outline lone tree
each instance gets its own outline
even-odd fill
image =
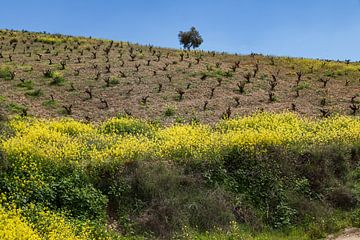
[[[203,41],[202,37],[196,29],[195,27],[191,27],[190,31],[185,31],[187,32],[180,31],[178,35],[181,46],[182,44],[185,50],[186,49],[190,50],[190,48],[194,48],[192,49],[199,47]]]

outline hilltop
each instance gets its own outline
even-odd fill
[[[224,115],[247,115],[260,110],[279,112],[290,110],[304,116],[316,117],[333,114],[343,114],[348,115],[357,113],[358,101],[357,95],[360,91],[360,63],[265,56],[257,54],[245,55],[233,55],[224,53],[197,51],[186,51],[98,39],[21,31],[0,30],[0,86],[3,90],[0,95],[0,100],[4,110],[11,115],[18,114],[49,118],[69,115],[77,119],[99,121],[118,115],[131,115],[136,117],[165,123],[198,121],[209,123],[217,121]]]

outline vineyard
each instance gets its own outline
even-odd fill
[[[208,123],[217,122],[222,116],[246,116],[259,110],[280,112],[290,110],[305,116],[327,116],[333,114],[357,114],[359,110],[360,68],[359,63],[274,57],[255,54],[247,56],[213,52],[195,51],[184,51],[146,46],[123,42],[37,33],[8,31],[2,30],[0,38],[0,86],[3,90],[0,96],[0,100],[8,114],[18,114],[42,117],[58,117],[69,115],[78,119],[90,121],[102,121],[120,114],[166,123],[200,121]]]
[[[0,121],[0,239],[240,239],[249,240],[294,239],[320,239],[347,227],[360,227],[360,125],[359,116],[360,64],[347,61],[314,60],[267,56],[252,54],[248,56],[204,51],[184,51],[146,46],[125,42],[20,31],[0,30],[0,39]]]

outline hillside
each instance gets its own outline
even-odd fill
[[[3,90],[0,95],[3,107],[10,114],[26,114],[41,117],[57,117],[69,115],[77,119],[100,121],[116,115],[130,115],[140,118],[144,118],[164,123],[198,121],[209,123],[217,121],[224,114],[244,116],[259,110],[281,112],[285,110],[291,110],[305,116],[320,116],[339,113],[349,115],[355,111],[350,108],[358,107],[358,100],[357,96],[360,92],[360,63],[340,62],[265,56],[255,54],[247,56],[213,52],[193,51],[186,52],[178,50],[152,47],[123,42],[38,33],[0,30],[0,86]]]
[[[175,50],[106,40],[39,33],[0,30],[0,165],[0,239],[12,240],[43,239],[81,239],[127,240],[161,239],[184,240],[300,240],[357,238],[360,222],[360,63],[265,56],[254,54],[247,56],[213,52]]]

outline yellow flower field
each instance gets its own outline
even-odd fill
[[[234,147],[250,151],[256,148],[270,146],[296,146],[320,145],[332,143],[351,144],[360,140],[360,122],[358,118],[340,116],[319,120],[303,119],[292,113],[275,114],[267,113],[260,113],[252,116],[236,119],[225,120],[220,122],[214,127],[200,124],[194,125],[176,125],[164,128],[156,128],[134,119],[111,119],[98,126],[69,119],[63,120],[19,119],[10,122],[10,126],[15,132],[15,136],[2,141],[2,148],[7,155],[20,156],[24,158],[32,158],[55,161],[63,161],[86,165],[92,163],[108,161],[126,161],[136,159],[149,159],[153,158],[181,160],[190,158],[200,160],[218,159],[226,149]],[[119,127],[110,124],[118,121],[122,128],[127,123],[129,128],[124,128],[119,133]]]
[[[85,123],[70,119],[51,120],[27,118],[21,118],[12,120],[8,123],[12,133],[1,141],[1,151],[11,163],[11,174],[3,179],[8,192],[4,197],[4,206],[0,207],[0,239],[85,239],[90,238],[91,230],[86,225],[74,226],[60,213],[45,210],[37,211],[34,204],[30,199],[40,199],[35,201],[40,202],[45,195],[52,202],[52,186],[62,189],[57,183],[52,182],[56,175],[48,175],[44,169],[59,169],[63,175],[60,181],[70,187],[76,176],[67,182],[66,172],[71,165],[77,169],[91,169],[104,164],[111,166],[121,165],[134,160],[158,160],[182,162],[191,161],[220,161],[230,151],[234,149],[252,154],[263,153],[270,147],[295,148],[300,151],[312,147],[334,144],[342,146],[350,147],[360,143],[360,122],[358,118],[342,116],[320,119],[314,119],[302,118],[292,113],[273,114],[269,113],[258,113],[251,116],[234,119],[223,120],[213,126],[202,124],[180,124],[167,127],[159,127],[143,121],[131,118],[113,118],[101,124]],[[27,212],[35,212],[36,220],[29,221],[19,208],[18,204],[26,206]],[[97,193],[88,188],[90,192],[73,192],[86,199],[88,196],[97,199],[97,195],[85,195]],[[107,204],[103,200],[100,204]],[[73,190],[65,187],[68,191]]]

